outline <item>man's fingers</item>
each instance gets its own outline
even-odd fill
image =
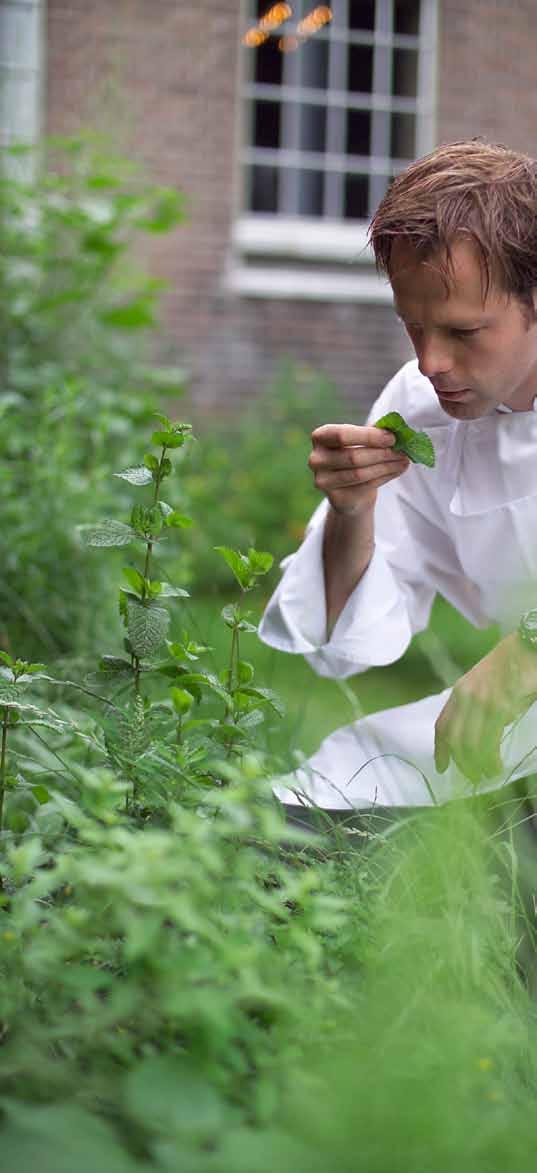
[[[317,428],[310,434],[314,444],[319,444],[328,448],[341,448],[354,445],[365,445],[379,448],[391,447],[396,443],[396,438],[393,433],[373,426],[362,426],[346,424],[326,424]]]
[[[390,465],[394,462],[404,460],[408,462],[408,458],[404,453],[385,448],[369,448],[365,446],[350,446],[340,449],[328,449],[320,446],[314,448],[310,455],[308,462],[310,469],[315,472],[324,470],[333,471],[344,469],[362,468],[376,464],[385,463]]]
[[[315,478],[316,487],[327,494],[342,488],[356,488],[362,485],[367,485],[370,489],[376,481],[387,480],[399,475],[406,469],[409,461],[401,460],[402,461],[379,462],[373,465],[363,467],[352,470],[323,470],[316,473]]]

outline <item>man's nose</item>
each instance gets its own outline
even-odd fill
[[[418,366],[421,374],[431,379],[450,372],[453,364],[449,346],[445,340],[431,337],[420,339],[415,348],[418,360]]]

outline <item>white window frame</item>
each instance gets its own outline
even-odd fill
[[[348,30],[348,0],[332,0],[334,19],[323,33],[346,47],[348,42],[387,48],[418,48],[417,95],[415,99],[376,93],[355,96],[332,88],[320,92],[288,84],[289,71],[278,91],[283,101],[306,95],[331,109],[370,108],[372,112],[372,153],[367,157],[349,157],[334,150],[323,154],[323,168],[319,168],[319,156],[285,145],[276,151],[253,147],[246,142],[245,109],[247,101],[257,97],[274,99],[274,87],[251,82],[246,76],[246,53],[257,51],[241,49],[239,75],[240,109],[236,140],[237,178],[231,244],[224,284],[231,293],[252,297],[298,298],[306,300],[392,302],[390,283],[376,274],[372,254],[367,244],[368,220],[346,220],[332,216],[308,217],[246,212],[242,204],[242,169],[249,163],[278,161],[295,168],[308,162],[331,175],[339,191],[334,203],[341,208],[341,184],[343,172],[366,172],[383,184],[385,175],[403,170],[409,162],[378,153],[383,144],[380,124],[375,128],[375,111],[410,112],[416,114],[416,158],[433,149],[436,121],[436,72],[438,33],[438,0],[422,0],[419,36],[394,35],[389,31],[392,0],[377,0],[376,32],[355,33]],[[383,68],[386,54],[375,52],[374,88],[382,85],[378,70]],[[248,4],[243,0],[243,29],[249,28]],[[377,203],[383,194],[379,185],[378,198],[373,186],[373,196]],[[292,25],[285,25],[285,32],[293,33]],[[332,50],[331,61],[338,61]],[[330,132],[327,124],[327,146]]]
[[[42,133],[42,114],[44,106],[44,86],[45,56],[44,33],[45,0],[0,0],[0,145],[5,146],[15,143],[36,144]],[[32,156],[11,157],[9,164],[9,173],[30,179],[36,162]]]

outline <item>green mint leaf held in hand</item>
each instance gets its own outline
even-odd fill
[[[393,448],[394,451],[403,451],[414,463],[421,463],[431,468],[435,466],[435,454],[433,445],[427,433],[414,431],[399,413],[394,411],[387,414],[375,422],[374,426],[391,431],[396,437],[396,443]]]

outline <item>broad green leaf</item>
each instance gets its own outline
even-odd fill
[[[412,462],[420,463],[432,468],[435,464],[435,455],[434,448],[429,436],[424,432],[418,432],[409,426],[401,415],[396,411],[388,413],[375,422],[373,426],[393,432],[396,437],[396,442],[392,450],[404,452]]]
[[[281,718],[285,715],[285,708],[281,700],[276,693],[269,689],[253,687],[246,685],[240,689],[244,694],[250,697],[253,697],[264,703],[268,704]]]
[[[151,300],[145,296],[135,298],[121,306],[117,306],[109,310],[103,311],[99,314],[100,319],[106,324],[117,328],[130,330],[151,327],[155,325],[154,307]]]
[[[127,1109],[139,1127],[143,1127],[150,1134],[155,1131],[176,1136],[218,1137],[224,1118],[223,1106],[218,1093],[211,1085],[206,1075],[198,1071],[192,1058],[161,1054],[155,1057],[145,1058],[126,1075],[125,1082],[125,1101]],[[183,1164],[180,1160],[176,1168]]]
[[[187,516],[182,514],[175,510],[171,510],[168,514],[165,515],[165,523],[167,527],[180,528],[190,528],[193,524],[192,519]]]
[[[129,584],[138,596],[143,596],[145,581],[142,574],[139,571],[132,567],[123,567],[122,572]]]
[[[240,660],[238,663],[237,668],[238,680],[240,684],[249,684],[254,676],[254,668],[252,664],[246,661]]]
[[[151,440],[153,444],[172,449],[180,448],[184,445],[185,439],[183,435],[170,431],[157,431],[152,434]]]
[[[40,805],[46,804],[50,799],[50,795],[47,789],[42,785],[39,784],[32,787],[32,791]]]
[[[244,714],[241,714],[238,724],[245,729],[254,728],[265,721],[265,714],[259,708],[255,708]]]
[[[127,468],[119,472],[112,474],[116,477],[124,480],[133,485],[140,486],[147,485],[153,481],[152,471],[144,465]]]
[[[274,561],[273,555],[267,552],[261,552],[251,548],[248,551],[248,557],[252,570],[254,570],[257,575],[266,574],[271,568]]]
[[[222,546],[215,546],[214,549],[221,554],[232,571],[240,586],[246,589],[250,585],[252,578],[252,572],[247,558],[238,552],[228,547]]]
[[[111,519],[105,519],[99,523],[78,526],[77,530],[85,545],[95,547],[122,547],[127,545],[138,536],[132,527],[121,522]]]
[[[168,582],[163,582],[159,585],[161,586],[160,596],[163,598],[189,598],[189,592],[181,588],[176,587]]]
[[[184,689],[175,687],[171,689],[171,695],[174,707],[177,713],[181,715],[187,712],[191,709],[194,702],[194,697]]]
[[[201,672],[196,673],[186,673],[180,676],[181,684],[188,689],[191,684],[201,688],[205,687],[220,697],[228,706],[231,705],[232,698],[227,690],[222,686],[217,677],[211,673]]]
[[[153,415],[161,424],[164,431],[171,431],[173,426],[171,420],[167,416],[163,414],[158,412],[154,412]]]
[[[158,472],[159,463],[158,458],[154,454],[148,453],[144,455],[144,466],[152,472]]]
[[[0,706],[7,706],[13,703],[18,703],[21,698],[21,690],[14,682],[5,680],[3,677],[0,677]]]
[[[160,645],[164,640],[168,629],[170,618],[166,610],[152,602],[143,603],[128,596],[127,601],[127,616],[129,640],[135,655],[139,658],[149,657]]]
[[[99,671],[113,674],[132,674],[133,669],[130,662],[122,658],[109,655],[103,655],[99,661]]]

